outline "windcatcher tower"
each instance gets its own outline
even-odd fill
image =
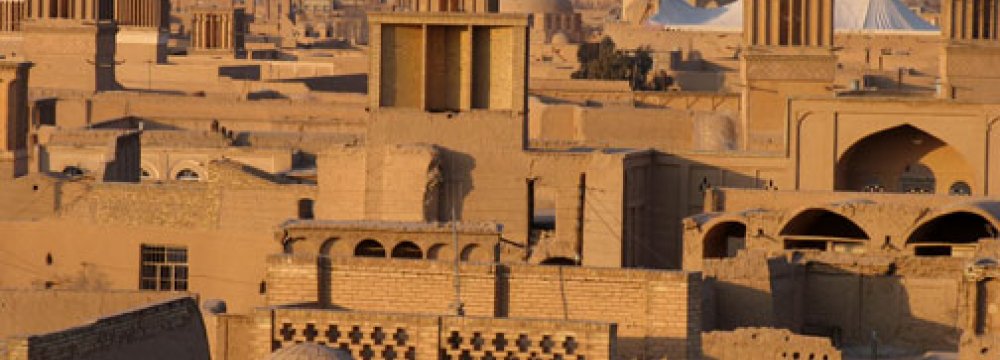
[[[140,64],[144,66],[148,63],[166,63],[170,9],[170,0],[118,0],[115,2],[114,19],[120,28],[117,37],[117,58],[125,60],[126,66]]]
[[[1000,40],[998,23],[1000,16],[1000,0],[942,0],[942,35],[946,43],[943,49],[941,64],[942,83],[938,93],[940,97],[972,102],[996,102],[1000,97],[1000,53]]]
[[[526,112],[527,60],[528,49],[527,14],[497,14],[497,0],[408,0],[401,3],[399,12],[369,14],[370,32],[370,66],[369,85],[370,107],[376,110],[386,108],[409,108],[430,112],[482,110],[513,113],[523,116]]]
[[[225,7],[203,7],[192,11],[191,38],[189,49],[189,53],[194,54],[234,56],[244,50],[244,41],[245,31],[244,10],[239,8]]]
[[[829,94],[835,77],[836,57],[832,52],[833,34],[833,0],[746,0],[744,4],[744,49],[741,60],[741,78],[744,86],[742,99],[743,145],[749,151],[778,151],[784,148],[784,137],[787,118],[785,114],[788,104],[788,99],[795,96]]]
[[[26,62],[6,60],[0,60],[0,110],[0,149],[0,180],[9,179],[26,174],[28,170],[27,134],[29,130],[27,96],[27,87],[30,64]]]
[[[94,92],[117,89],[115,78],[115,37],[117,26],[114,21],[114,0],[28,0],[26,19],[22,25],[24,33],[24,56],[35,65],[30,86],[34,88],[67,89],[85,92]]]

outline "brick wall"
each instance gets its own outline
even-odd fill
[[[81,326],[46,334],[12,338],[8,340],[7,360],[86,360],[137,358],[158,360],[176,359],[209,360],[209,351],[204,328],[196,300],[190,297],[183,297],[103,318]]]
[[[356,358],[391,359],[445,359],[484,358],[487,354],[497,358],[513,357],[539,359],[577,359],[608,360],[614,356],[616,326],[612,324],[582,321],[560,320],[537,320],[359,312],[277,307],[268,309],[261,309],[256,312],[253,345],[255,359],[263,359],[274,349],[287,347],[304,342],[313,342],[348,351]]]
[[[598,321],[618,324],[619,343],[617,353],[621,357],[678,358],[696,357],[700,350],[700,273],[602,268],[554,267],[523,265],[484,265],[462,264],[460,269],[462,298],[468,316]],[[281,299],[291,299],[290,303],[299,302],[317,287],[307,282],[316,277],[329,287],[319,292],[329,295],[329,304],[333,307],[347,310],[442,314],[454,313],[451,307],[454,301],[453,265],[439,262],[356,258],[331,258],[328,273],[315,270],[307,275],[305,268],[316,261],[313,255],[276,255],[271,257],[267,292],[276,294],[268,304],[281,305]],[[315,294],[311,299],[318,299],[321,294]]]

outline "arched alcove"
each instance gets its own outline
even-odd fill
[[[851,191],[864,191],[872,189],[888,192],[911,193],[947,193],[951,184],[961,181],[969,184],[976,174],[958,150],[936,137],[911,125],[903,125],[872,134],[853,144],[839,159],[836,171],[836,190]]]
[[[391,253],[391,257],[394,258],[419,259],[423,259],[423,253],[419,246],[412,242],[408,241],[403,241],[398,244],[392,249]]]
[[[969,211],[958,211],[941,215],[924,222],[913,230],[907,238],[907,244],[913,248],[915,255],[924,256],[971,256],[974,249],[974,244],[980,239],[997,237],[997,229],[993,222],[982,215]]]
[[[785,249],[817,250],[843,252],[858,252],[863,251],[864,241],[871,239],[866,232],[852,220],[842,215],[826,209],[808,209],[797,214],[788,221],[779,233],[783,239]]]
[[[447,245],[443,244],[434,244],[428,248],[427,253],[427,259],[432,260],[444,260],[450,258],[450,252]]]
[[[703,238],[703,258],[720,258],[733,257],[738,250],[745,248],[745,241],[747,229],[746,224],[736,221],[729,221],[719,223],[713,226],[708,230]]]
[[[360,257],[386,257],[386,251],[383,245],[379,241],[372,239],[366,239],[356,244],[354,251],[354,255]]]

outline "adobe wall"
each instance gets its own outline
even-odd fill
[[[255,337],[250,339],[255,358],[263,358],[272,351],[271,344],[284,348],[302,342],[314,342],[346,350],[359,359],[368,355],[375,359],[412,358],[419,359],[445,357],[451,358],[492,356],[499,358],[506,356],[532,356],[539,359],[585,359],[608,360],[615,358],[617,325],[604,323],[568,320],[515,319],[468,316],[463,317],[372,312],[350,312],[328,309],[274,307],[255,311]],[[230,348],[248,343],[246,338],[241,343],[229,344]]]
[[[786,359],[841,360],[842,356],[841,352],[832,345],[829,339],[825,338],[800,335],[784,329],[749,328],[732,331],[714,331],[703,333],[702,337],[703,345],[703,359],[708,360],[739,359],[755,360]]]
[[[771,256],[758,252],[745,252],[735,258],[705,261],[705,330],[730,330],[740,327],[774,327],[830,338],[841,348],[869,347],[874,333],[881,351],[958,351],[961,335],[974,311],[969,300],[970,289],[963,279],[964,260],[949,258],[924,258],[815,253],[800,253],[795,256]]]
[[[87,324],[51,333],[13,338],[8,341],[8,360],[19,360],[52,359],[57,360],[103,360],[137,358],[160,360],[178,359],[208,360],[210,356],[203,325],[196,299],[184,297],[101,318]]]
[[[460,268],[462,300],[469,316],[600,321],[618,324],[618,355],[625,357],[640,356],[682,358],[695,355],[700,347],[700,274],[694,273],[598,268],[554,267],[522,265],[486,265],[462,264]],[[329,305],[339,309],[359,311],[429,313],[451,313],[454,296],[454,270],[452,264],[426,261],[353,258],[330,258],[329,273],[321,271],[315,256],[298,254],[269,256],[269,304],[326,302],[324,296],[329,292]]]
[[[109,316],[128,310],[154,303],[176,298],[185,293],[177,292],[120,291],[64,290],[0,289],[0,340],[15,335],[37,334],[48,333],[80,324],[95,318]]]
[[[346,99],[336,100],[332,103],[286,99],[240,100],[236,98],[224,98],[155,94],[116,93],[116,92],[98,94],[92,98],[86,108],[77,113],[57,111],[60,126],[65,118],[76,118],[89,119],[87,123],[97,123],[129,116],[134,116],[191,130],[208,130],[213,120],[234,131],[281,131],[300,132],[304,130],[326,132],[364,133],[364,122],[367,118],[363,98],[356,100]],[[186,109],[180,117],[177,112],[178,108]]]

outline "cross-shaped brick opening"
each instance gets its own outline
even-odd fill
[[[364,335],[360,330],[359,326],[354,326],[349,334],[348,334],[352,344],[360,344],[361,340],[363,339]]]
[[[397,346],[405,346],[407,341],[408,341],[409,336],[406,331],[407,330],[398,327],[396,332],[393,336],[393,338],[396,342]]]
[[[501,353],[506,350],[505,349],[508,343],[504,336],[505,335],[501,333],[497,333],[496,336],[492,342],[493,345],[496,351]]]
[[[473,336],[470,341],[471,345],[472,345],[474,350],[477,351],[481,351],[485,342],[485,340],[479,332],[475,332]]]
[[[575,338],[571,336],[567,336],[565,340],[562,345],[567,355],[574,355],[579,345]]]
[[[386,360],[395,360],[397,356],[397,354],[393,346],[389,345],[390,346],[386,346],[382,353],[382,358]]]
[[[542,340],[539,342],[539,346],[543,349],[543,353],[548,354],[552,352],[552,348],[557,344],[552,340],[550,335],[544,335]]]
[[[516,342],[519,352],[523,353],[528,352],[529,347],[530,349],[531,343],[530,338],[525,334],[520,334]]]
[[[303,334],[307,342],[314,342],[316,336],[320,334],[319,333],[316,328],[314,324],[310,323],[309,324],[308,323],[303,331]]]
[[[463,350],[460,355],[459,358],[459,360],[473,360],[473,358],[469,350]]]
[[[293,326],[289,323],[284,323],[278,333],[281,334],[284,341],[292,341],[296,333],[296,331]]]
[[[337,326],[330,324],[324,334],[327,339],[329,344],[333,344],[337,342],[341,335],[341,334],[338,330]]]
[[[457,331],[452,331],[449,338],[448,337],[447,342],[450,346],[452,350],[458,350],[463,341],[463,339]]]
[[[374,344],[377,345],[382,345],[383,341],[386,337],[385,333],[381,327],[375,327],[370,335],[371,339],[373,339]]]
[[[364,345],[362,349],[359,354],[362,360],[370,360],[374,358],[375,354],[370,345]]]

